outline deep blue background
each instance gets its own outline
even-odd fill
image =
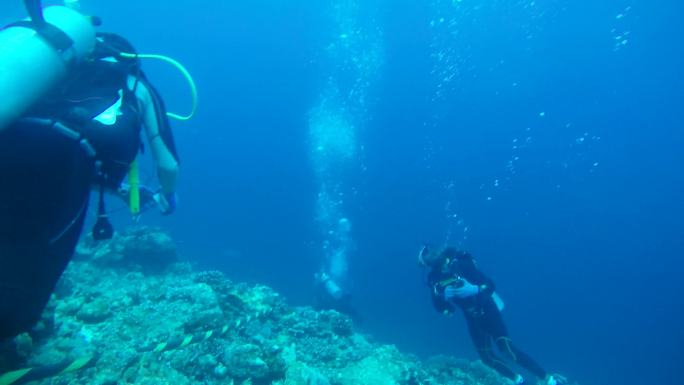
[[[676,384],[684,353],[682,281],[684,246],[683,205],[684,125],[682,32],[678,25],[683,6],[677,1],[565,1],[526,2],[465,0],[456,5],[432,6],[428,1],[362,1],[364,10],[379,15],[374,21],[383,32],[384,64],[368,96],[372,106],[358,137],[365,149],[356,174],[345,182],[360,191],[346,206],[357,248],[350,260],[353,290],[364,319],[362,327],[379,340],[422,355],[444,353],[476,358],[460,317],[445,319],[432,311],[414,255],[421,241],[443,242],[455,212],[464,222],[451,235],[478,258],[479,265],[496,280],[507,307],[505,313],[514,340],[551,370],[562,371],[583,384]],[[84,2],[84,7],[105,18],[104,29],[124,34],[143,52],[165,53],[182,61],[192,72],[200,89],[201,106],[196,120],[174,125],[183,163],[179,209],[173,217],[146,216],[143,220],[170,228],[187,258],[202,266],[221,269],[234,279],[269,284],[300,305],[310,302],[311,275],[320,266],[319,233],[314,217],[317,188],[308,153],[307,111],[315,105],[331,66],[323,50],[331,39],[330,1],[281,1],[219,2],[207,0]],[[145,68],[172,110],[185,111],[189,102],[185,86],[174,71],[161,64],[146,61]],[[443,97],[435,101],[435,40],[457,51],[460,72]],[[429,21],[444,17],[457,23],[459,34],[443,40]],[[23,14],[19,5],[2,4],[3,22]],[[614,52],[615,33],[629,32],[629,44]],[[531,141],[516,150],[512,140]],[[517,156],[514,173],[505,166]],[[622,19],[615,18],[631,6]]]

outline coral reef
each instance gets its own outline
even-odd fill
[[[104,267],[124,267],[156,270],[160,270],[177,261],[177,248],[170,235],[158,228],[143,226],[134,226],[121,233],[115,233],[111,240],[95,241],[89,233],[76,249],[75,259],[86,259],[97,265]]]
[[[356,331],[350,318],[334,311],[315,311],[307,307],[291,307],[272,289],[262,285],[253,286],[233,282],[218,271],[194,271],[189,264],[178,262],[175,247],[170,237],[158,228],[137,227],[106,242],[83,241],[78,254],[63,276],[42,321],[35,332],[16,337],[14,351],[24,366],[38,368],[78,357],[89,357],[88,367],[48,377],[35,383],[56,385],[77,384],[111,385],[118,384],[173,384],[336,385],[501,384],[502,380],[481,364],[445,357],[436,357],[424,362],[393,347],[376,343]],[[0,373],[11,369],[3,366]]]

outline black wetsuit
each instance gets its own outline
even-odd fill
[[[0,341],[30,329],[39,318],[57,282],[72,256],[82,230],[87,210],[91,187],[95,184],[108,188],[117,188],[140,149],[140,122],[136,97],[127,87],[127,73],[111,63],[93,62],[85,64],[71,77],[34,106],[27,114],[0,133]],[[94,119],[116,103],[120,103],[114,122]],[[55,123],[71,131],[56,129]]]
[[[443,253],[450,260],[444,268],[436,268],[431,270],[428,276],[428,283],[430,287],[433,304],[437,311],[444,313],[452,313],[456,307],[461,308],[466,320],[470,336],[483,362],[496,370],[502,375],[511,379],[515,379],[515,374],[505,363],[510,362],[515,363],[528,370],[540,378],[545,378],[546,372],[528,355],[516,347],[511,341],[500,311],[492,297],[495,287],[493,281],[481,272],[477,267],[471,255],[448,247]],[[444,297],[444,289],[450,285],[458,285],[458,277],[465,279],[472,284],[480,286],[480,294],[462,299],[455,298],[447,302]],[[499,353],[504,357],[504,361],[494,352],[494,344],[498,348]]]

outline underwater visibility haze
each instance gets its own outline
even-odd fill
[[[461,316],[444,317],[432,309],[424,272],[415,259],[422,244],[452,245],[472,253],[481,269],[493,278],[506,305],[503,313],[513,340],[551,372],[559,372],[584,385],[627,384],[677,384],[684,355],[684,223],[684,86],[683,3],[673,0],[547,0],[417,0],[93,1],[81,0],[83,11],[103,18],[102,30],[123,34],[143,53],[164,53],[180,61],[190,70],[199,90],[199,109],[193,121],[172,123],[181,161],[177,212],[169,218],[146,212],[140,222],[160,226],[172,233],[184,258],[203,268],[217,269],[233,280],[269,285],[296,305],[312,305],[315,277],[323,271],[343,287],[354,307],[356,327],[380,341],[423,357],[440,354],[478,359]],[[186,111],[190,103],[186,84],[172,67],[146,60],[142,66],[160,90],[170,111]],[[4,1],[0,8],[3,25],[25,16],[21,1]],[[125,228],[130,220],[124,209],[116,214],[116,227]],[[154,174],[150,164],[142,169],[143,176]]]

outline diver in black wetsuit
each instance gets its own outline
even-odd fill
[[[461,308],[466,320],[470,336],[483,362],[494,369],[509,380],[513,384],[524,384],[523,376],[515,373],[507,366],[506,362],[514,363],[528,370],[543,381],[545,385],[555,385],[559,383],[557,378],[548,374],[528,355],[519,349],[511,340],[501,314],[503,304],[495,292],[495,286],[492,280],[478,269],[472,255],[448,246],[440,251],[424,245],[419,254],[419,261],[421,265],[429,267],[428,282],[434,307],[440,312],[447,314],[453,313],[456,307]],[[498,357],[494,350],[495,345],[506,361]]]
[[[139,58],[123,53],[135,53],[132,46],[121,37],[113,34],[98,34],[95,51],[90,58],[71,68],[67,78],[35,104],[29,111],[0,132],[0,342],[30,329],[38,320],[57,282],[72,256],[82,230],[92,187],[100,191],[99,219],[92,233],[97,239],[111,236],[112,228],[106,220],[102,195],[104,191],[119,192],[123,180],[141,149],[141,132],[144,128],[156,165],[161,189],[157,192],[142,189],[140,206],[158,205],[164,215],[174,211],[178,158],[162,100],[140,69]]]

